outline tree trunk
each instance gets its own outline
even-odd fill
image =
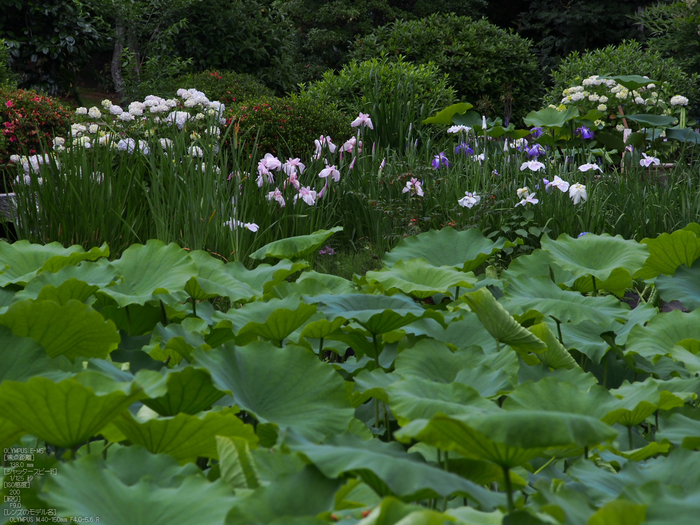
[[[111,64],[111,72],[116,92],[122,100],[125,99],[124,82],[122,73],[121,56],[124,49],[124,28],[123,19],[118,18],[116,22],[116,31],[113,54]]]

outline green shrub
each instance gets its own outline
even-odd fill
[[[42,146],[52,146],[52,138],[57,135],[66,135],[69,131],[72,111],[62,105],[54,99],[29,90],[16,90],[0,88],[0,119],[3,123],[2,133],[5,140],[0,145],[0,184],[12,155],[19,155],[34,154],[42,150]]]
[[[689,98],[691,104],[700,101],[700,79],[698,75],[689,76],[671,59],[663,58],[659,51],[643,50],[640,44],[634,41],[627,41],[617,46],[611,46],[587,52],[581,55],[574,51],[551,73],[554,84],[546,93],[545,103],[559,103],[564,89],[575,84],[592,75],[645,75],[657,81],[667,82],[667,91],[673,94],[680,94]]]
[[[309,158],[313,152],[315,140],[322,135],[330,136],[338,146],[353,133],[349,125],[350,120],[338,110],[320,101],[293,95],[285,98],[272,97],[252,99],[238,104],[232,107],[229,114],[237,128],[239,140],[245,140],[250,147],[257,137],[257,148],[260,155],[268,152],[280,156],[290,155],[294,157]]]
[[[15,86],[15,77],[10,68],[10,60],[9,49],[4,39],[0,39],[0,88],[11,88]]]
[[[503,113],[507,116],[521,117],[538,104],[542,90],[541,76],[536,58],[530,51],[531,42],[510,31],[503,30],[483,19],[475,21],[470,18],[447,14],[434,14],[421,20],[400,21],[384,26],[365,36],[356,40],[350,56],[358,60],[364,60],[384,54],[395,56],[403,55],[407,61],[422,64],[433,62],[441,74],[449,74],[450,83],[454,86],[461,101],[473,103],[481,113],[497,116]]]
[[[194,88],[205,93],[210,100],[222,102],[228,106],[255,98],[268,98],[274,96],[274,92],[251,75],[238,73],[231,71],[218,71],[208,70],[203,72],[186,74],[178,77],[174,80],[172,93],[166,93],[167,97],[174,96],[176,89],[183,88],[187,89]]]
[[[197,2],[195,7],[185,7],[181,15],[187,18],[187,27],[181,30],[174,41],[175,51],[184,59],[192,59],[194,70],[217,69],[231,69],[241,73],[251,74],[281,95],[295,86],[297,81],[296,72],[292,64],[291,51],[295,29],[274,4],[265,0],[209,0],[205,2]]]

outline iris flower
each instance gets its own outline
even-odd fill
[[[294,198],[294,203],[296,203],[297,199],[300,198],[310,206],[314,205],[317,196],[317,192],[309,188],[311,187],[301,187],[298,194]]]
[[[526,169],[526,168],[531,170],[532,171],[538,171],[544,169],[545,169],[545,165],[542,163],[538,161],[534,160],[530,161],[527,161],[522,164],[520,170],[522,171]]]
[[[590,139],[594,138],[594,134],[589,128],[585,126],[581,126],[575,130],[575,136],[579,136],[583,139]]]
[[[576,183],[570,187],[569,192],[569,196],[572,198],[574,206],[575,205],[582,201],[587,201],[587,195],[586,186],[579,183]]]
[[[297,173],[303,173],[306,165],[302,163],[299,158],[289,158],[282,166],[285,173],[290,176]]]
[[[474,151],[467,143],[463,142],[462,143],[455,147],[455,154],[473,155]]]
[[[481,198],[480,196],[472,192],[465,192],[465,197],[458,200],[458,204],[463,207],[471,208],[476,205],[480,202]]]
[[[335,182],[339,182],[340,178],[340,173],[334,165],[333,166],[329,166],[322,170],[319,174],[319,178],[326,178],[329,176],[331,176]]]
[[[640,160],[640,166],[647,167],[651,166],[652,165],[660,165],[660,161],[659,159],[654,157],[648,156],[644,153],[641,154],[644,158]]]
[[[569,183],[563,180],[559,176],[555,176],[553,181],[546,183],[546,189],[548,192],[550,187],[554,187],[565,193],[568,191],[570,186]]]
[[[514,206],[523,206],[529,203],[533,204],[533,205],[538,203],[540,201],[536,198],[535,197],[536,193],[531,193],[533,194],[529,194],[523,199],[518,203]]]
[[[415,178],[411,178],[411,180],[407,182],[405,186],[401,192],[406,193],[410,192],[422,197],[424,193],[421,186],[421,181]]]
[[[273,199],[279,203],[281,207],[285,207],[286,203],[284,198],[281,192],[277,187],[275,190],[268,193],[267,198],[269,200],[273,200]]]
[[[373,125],[369,114],[365,114],[360,112],[359,115],[351,124],[352,127],[357,127],[366,126],[373,130]]]
[[[591,170],[591,169],[601,171],[602,173],[602,168],[597,164],[590,163],[586,163],[578,167],[579,171],[584,172]]]
[[[440,152],[440,154],[435,156],[431,164],[434,169],[438,169],[442,167],[451,167],[452,165],[448,158],[446,156],[444,152]]]
[[[244,223],[233,218],[230,218],[229,221],[224,222],[224,226],[229,226],[232,230],[238,227],[243,227],[253,232],[257,232],[259,230],[259,226],[254,223]]]

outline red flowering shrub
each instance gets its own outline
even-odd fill
[[[247,143],[252,144],[258,135],[258,152],[262,154],[270,152],[281,157],[290,154],[294,157],[310,157],[314,150],[314,141],[322,135],[330,136],[335,144],[340,145],[352,135],[354,130],[350,126],[351,120],[332,107],[312,100],[293,96],[282,98],[270,97],[253,99],[233,106],[227,116],[238,126],[238,133]]]
[[[33,91],[4,89],[0,88],[0,120],[2,124],[0,144],[0,175],[4,175],[11,155],[30,155],[39,152],[42,148],[51,147],[53,137],[59,135],[65,136],[69,133],[72,111],[53,99]]]

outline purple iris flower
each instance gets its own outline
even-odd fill
[[[474,151],[467,143],[463,142],[462,143],[455,147],[455,154],[473,155]]]
[[[582,232],[577,235],[577,238],[579,238],[591,232]]]
[[[444,152],[440,152],[440,154],[435,156],[432,162],[433,169],[438,169],[443,166],[447,167],[451,167],[452,165],[447,157],[446,157]]]
[[[545,185],[545,189],[548,194],[550,191],[551,185],[550,187],[550,182],[548,179],[544,178],[542,180]]]
[[[531,147],[527,147],[526,146],[525,151],[528,157],[536,159],[538,156],[543,155],[547,152],[545,150],[541,145],[537,144],[533,144]]]
[[[581,126],[581,127],[576,129],[575,131],[575,135],[577,136],[581,136],[582,139],[591,139],[594,137],[594,133],[588,128],[585,126]]]
[[[542,127],[534,127],[530,129],[530,132],[533,138],[536,139],[540,137],[543,133],[543,131]]]

